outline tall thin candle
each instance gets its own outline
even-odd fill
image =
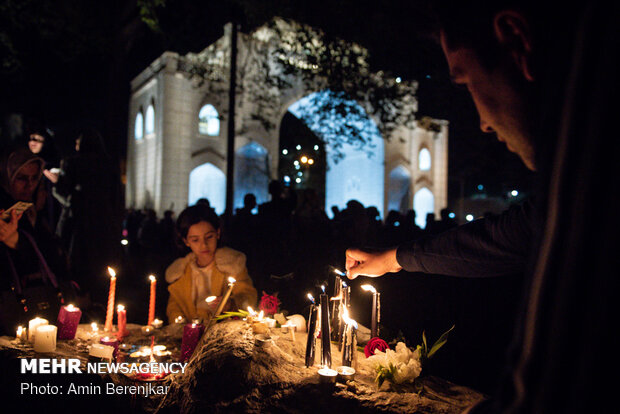
[[[317,320],[317,315],[318,311],[314,299],[311,294],[308,294],[308,298],[311,300],[309,320],[307,341],[306,348],[305,361],[306,367],[310,367],[314,365],[315,357],[316,342]]]
[[[329,302],[328,297],[323,286],[322,287],[323,292],[320,296],[321,320],[321,348],[322,352],[321,359],[321,365],[327,368],[331,368],[331,348],[330,331],[329,308]]]
[[[149,277],[150,281],[150,297],[149,306],[148,321],[146,325],[151,326],[155,317],[156,290],[156,279],[154,275],[150,275]]]
[[[228,280],[228,288],[223,297],[215,312],[214,317],[215,317],[219,316],[224,308],[225,305],[231,294],[234,287],[234,285],[236,281],[233,277],[229,277]]]
[[[116,279],[116,272],[110,267],[108,267],[108,272],[110,276],[110,283],[108,299],[106,318],[104,328],[105,331],[112,331],[114,310],[115,295]]]
[[[373,294],[372,314],[371,325],[371,338],[377,337],[379,335],[378,328],[378,324],[380,316],[379,315],[380,310],[379,309],[380,305],[379,298],[379,294],[373,286],[369,285],[362,285],[361,288],[366,291],[372,292]]]

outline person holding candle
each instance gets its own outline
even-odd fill
[[[246,259],[244,254],[233,249],[217,246],[221,235],[219,218],[211,209],[201,205],[187,207],[179,216],[176,227],[179,237],[185,246],[192,250],[187,255],[174,261],[166,270],[166,281],[170,284],[168,288],[170,295],[167,307],[167,315],[170,322],[181,316],[190,321],[196,317],[206,319],[214,313],[228,285],[227,279],[230,275],[236,279],[232,293],[226,309],[247,309],[247,306],[255,306],[257,301],[257,292],[249,276],[245,263]],[[205,301],[208,296],[217,296],[217,300]]]

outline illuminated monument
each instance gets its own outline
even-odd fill
[[[198,54],[179,55],[173,52],[165,52],[131,82],[127,168],[126,205],[138,208],[147,207],[155,209],[160,216],[169,207],[177,212],[202,197],[207,198],[218,213],[222,213],[225,208],[228,84],[222,77],[198,75],[196,62],[204,62],[212,68],[220,68],[223,75],[228,69],[231,25],[227,25],[224,36]],[[330,217],[333,204],[343,208],[349,200],[356,199],[366,206],[375,206],[384,218],[389,210],[405,211],[412,208],[416,210],[418,223],[424,225],[427,211],[438,214],[447,204],[447,190],[448,122],[441,120],[416,121],[413,127],[401,125],[390,131],[389,136],[383,136],[369,116],[366,137],[372,151],[345,143],[337,150],[346,156],[336,163],[330,155],[334,149],[328,141],[324,147],[327,157],[327,170],[325,174],[325,210]],[[292,78],[284,88],[265,87],[269,94],[267,105],[247,96],[255,92],[261,81],[254,68],[265,64],[265,51],[273,47],[273,34],[267,25],[249,34],[239,33],[238,80],[235,150],[235,207],[241,207],[245,193],[255,193],[258,203],[268,201],[267,185],[271,179],[278,179],[278,166],[282,151],[279,140],[282,118],[288,111],[299,118],[299,111],[313,94],[326,93],[322,87],[312,89]],[[260,105],[267,106],[269,111],[262,110],[263,123],[255,115]],[[413,106],[418,104],[412,95]]]

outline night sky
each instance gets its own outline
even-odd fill
[[[452,204],[463,188],[465,195],[476,193],[477,184],[483,184],[489,195],[501,195],[514,188],[528,192],[531,176],[516,157],[491,135],[480,133],[476,111],[467,93],[451,86],[441,48],[428,34],[430,24],[422,1],[317,1],[297,2],[280,0],[256,1],[205,1],[177,0],[155,9],[161,31],[155,31],[145,24],[136,1],[23,0],[19,2],[3,1],[0,7],[0,82],[2,93],[0,114],[21,113],[27,119],[39,119],[56,131],[56,139],[63,152],[69,151],[79,127],[92,126],[103,132],[109,153],[121,161],[126,151],[129,91],[129,82],[166,49],[180,53],[197,52],[222,36],[224,24],[235,14],[246,32],[276,16],[289,17],[320,28],[332,35],[356,42],[369,49],[373,69],[386,71],[407,80],[418,80],[419,115],[450,120],[449,155],[449,196]]]

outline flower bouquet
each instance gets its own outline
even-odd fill
[[[397,390],[406,384],[414,384],[419,392],[422,388],[421,384],[416,383],[416,379],[420,376],[424,363],[434,355],[447,341],[448,334],[454,329],[453,325],[449,330],[444,333],[440,337],[432,346],[428,346],[425,333],[422,334],[422,344],[418,345],[414,350],[408,348],[404,342],[398,342],[394,350],[388,349],[386,341],[379,340],[371,347],[373,354],[367,357],[367,363],[371,365],[376,373],[375,381],[380,388],[386,380],[392,387]],[[380,338],[374,338],[372,341]]]

